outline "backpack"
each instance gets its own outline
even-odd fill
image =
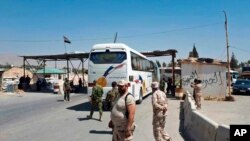
[[[125,97],[125,106],[126,110],[125,115],[128,120],[129,113],[127,107],[127,103],[126,105],[128,95],[134,96],[130,93],[128,93]]]
[[[66,91],[70,91],[71,89],[71,88],[69,84],[70,83],[64,83],[65,89]]]

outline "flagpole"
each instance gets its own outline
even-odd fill
[[[114,39],[114,43],[116,43],[117,38],[117,34],[118,34],[116,31]]]
[[[64,41],[65,53],[66,54],[67,54],[66,50],[66,46]]]

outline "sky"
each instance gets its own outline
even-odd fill
[[[113,43],[115,32],[118,32],[117,42],[124,43],[138,51],[146,51],[176,49],[178,51],[176,59],[182,59],[187,58],[195,43],[199,57],[219,59],[226,62],[226,40],[224,24],[225,18],[223,10],[226,11],[228,21],[229,47],[230,57],[233,51],[236,58],[239,62],[245,62],[249,60],[250,48],[250,25],[250,1],[246,0],[0,0],[0,54],[5,54],[12,53],[18,55],[37,55],[60,54],[65,53],[63,38],[65,35],[71,42],[71,44],[66,44],[66,48],[67,52],[89,52],[92,46],[99,43]],[[162,57],[155,59],[169,63],[170,57]]]

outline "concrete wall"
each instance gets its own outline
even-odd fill
[[[225,96],[226,94],[226,90],[227,86],[226,81],[226,67],[221,65],[206,64],[198,63],[182,63],[182,72],[181,70],[182,79],[181,77],[182,82],[182,86],[185,92],[187,89],[188,91],[193,92],[193,88],[189,85],[191,85],[191,82],[193,82],[195,78],[202,80],[203,90],[202,88],[203,96]]]
[[[183,106],[184,114],[184,131],[185,135],[189,140],[194,141],[229,141],[229,126],[224,125],[220,125],[215,122],[197,111],[195,107],[195,105],[191,95],[189,92],[186,92],[186,95]]]

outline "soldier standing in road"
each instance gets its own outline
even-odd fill
[[[153,91],[152,99],[153,115],[153,131],[154,137],[156,141],[171,141],[171,138],[165,130],[164,131],[166,121],[165,120],[167,115],[167,111],[168,107],[167,98],[164,92],[160,90],[159,89],[159,83],[157,82],[153,82],[151,86]]]
[[[173,87],[172,86],[172,79],[170,78],[168,78],[167,83],[167,94],[170,94],[170,91],[172,95],[173,94],[172,91]]]
[[[26,89],[30,89],[30,83],[31,79],[28,74],[25,79],[26,87]]]
[[[195,101],[197,108],[197,109],[201,109],[201,102],[202,90],[201,92],[202,87],[201,80],[197,80],[196,83],[192,84],[191,83],[191,87],[193,87],[195,92]]]
[[[135,102],[134,98],[128,91],[128,83],[124,80],[122,80],[118,82],[118,87],[119,95],[116,100],[112,110],[111,113],[111,120],[109,123],[109,127],[112,128],[113,128],[113,141],[132,141],[133,137],[133,133],[135,128],[134,117],[135,119],[135,111],[136,107],[135,106]]]
[[[83,83],[82,79],[80,77],[78,82],[79,86],[78,87],[80,93],[82,91]]]
[[[165,86],[165,78],[163,77],[160,81],[160,90],[164,92]]]
[[[111,110],[114,104],[114,102],[116,98],[119,94],[117,86],[117,82],[113,81],[111,85],[112,85],[112,88],[107,94],[105,101],[107,105],[107,107],[110,111]]]
[[[94,108],[97,106],[99,110],[99,121],[102,121],[102,112],[103,114],[102,107],[102,102],[103,90],[102,86],[98,85],[96,82],[96,80],[93,81],[93,82],[95,86],[92,88],[91,103],[91,108],[90,115],[87,117],[92,118],[94,112]]]
[[[65,80],[65,81],[63,85],[64,95],[64,101],[70,101],[70,93],[71,89],[69,81],[66,77]]]

